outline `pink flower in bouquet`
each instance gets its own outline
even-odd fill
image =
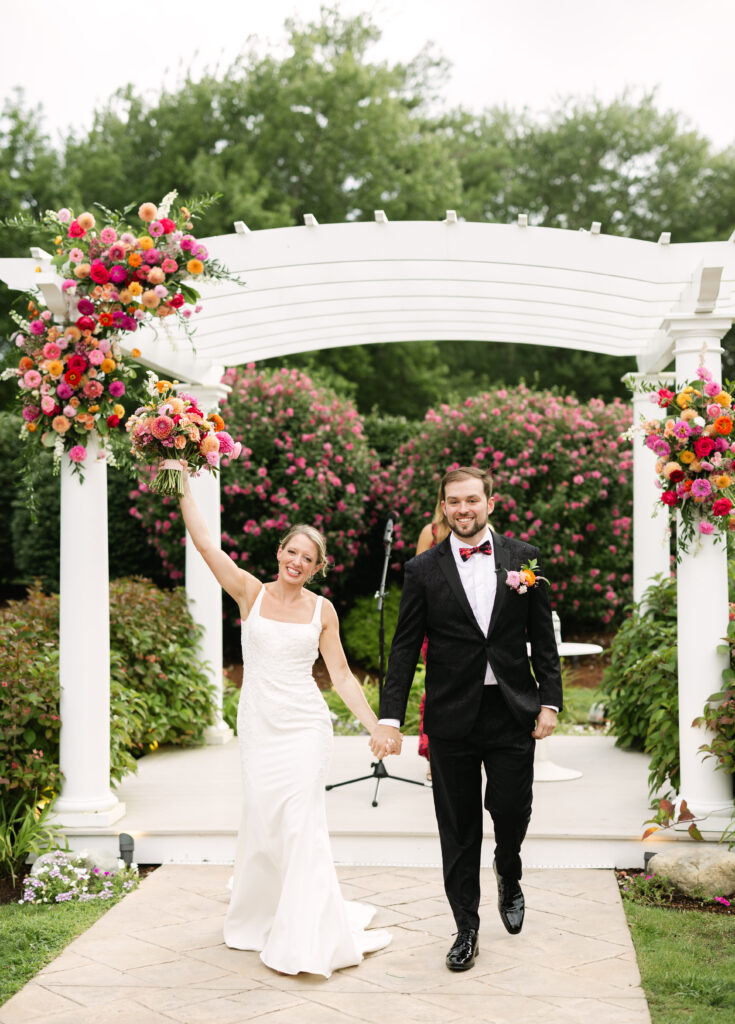
[[[180,293],[176,293],[170,300],[169,304],[176,309],[178,309],[183,305],[185,301],[184,296]]]
[[[100,239],[104,245],[111,245],[117,241],[117,234],[113,227],[107,226],[100,231]]]
[[[109,272],[109,280],[115,284],[119,284],[127,280],[127,272],[125,268],[119,265],[116,265],[111,268]]]
[[[714,533],[714,526],[711,522],[701,521],[699,524],[699,529],[700,533],[706,535],[710,535]]]
[[[35,405],[29,405],[23,407],[22,413],[23,419],[27,422],[33,422],[40,416],[41,412],[40,408]]]
[[[65,401],[71,397],[73,393],[73,388],[65,381],[63,381],[57,386],[56,391],[58,396],[61,400]]]
[[[87,451],[85,447],[81,445],[76,445],[70,449],[68,454],[71,461],[78,464],[84,461],[87,455]]]
[[[82,250],[76,247],[75,247],[70,250],[69,254],[69,258],[70,262],[77,263],[81,263],[84,259],[84,254]]]
[[[112,397],[120,397],[125,394],[125,387],[124,382],[115,380],[111,382],[109,386],[109,392]]]
[[[678,497],[675,491],[664,491],[661,495],[661,501],[670,507],[675,507],[678,503]]]
[[[111,347],[111,343],[108,339],[104,338],[99,340],[98,344],[98,348],[101,352],[105,353],[109,352]]]
[[[733,507],[733,503],[727,498],[720,498],[713,502],[712,511],[713,516],[724,516],[728,515]]]
[[[54,399],[46,395],[41,398],[41,409],[45,415],[55,415],[60,410]]]
[[[44,345],[43,352],[44,358],[50,360],[55,360],[59,358],[61,354],[61,350],[59,346],[53,342],[49,342]]]
[[[77,413],[77,409],[71,405],[66,405],[63,410],[64,416],[70,419],[74,419]]]
[[[508,570],[506,576],[506,581],[507,585],[514,589],[518,589],[521,584],[520,571]]]
[[[41,384],[42,380],[41,374],[36,370],[27,370],[23,377],[24,384],[29,388],[36,388]]]
[[[662,388],[657,391],[658,397],[658,405],[663,408],[664,407],[671,403],[675,396],[673,392],[666,388]]]
[[[180,248],[184,251],[191,251],[197,243],[195,238],[190,235],[184,235],[180,242]]]
[[[709,481],[704,479],[698,479],[693,482],[691,490],[692,495],[697,498],[707,498],[712,492],[712,487]]]
[[[219,450],[222,455],[229,455],[233,453],[235,446],[235,442],[229,433],[225,431],[218,431],[215,436],[216,436],[219,442]]]
[[[154,418],[150,426],[150,432],[157,440],[164,440],[170,436],[174,428],[173,420],[169,416],[162,415]]]
[[[174,221],[169,218],[160,218],[160,222],[165,234],[169,234],[173,233],[176,229],[176,225]]]
[[[94,367],[99,366],[103,362],[105,358],[105,354],[99,349],[92,349],[88,354],[89,361]]]
[[[215,452],[206,452],[206,459],[209,465],[214,467],[218,466],[219,462],[219,453]]]
[[[78,220],[73,220],[70,224],[68,230],[68,237],[75,238],[83,237],[86,233],[85,229],[80,225]]]
[[[83,391],[85,396],[91,399],[95,399],[101,396],[104,390],[103,386],[98,380],[90,380],[85,385]]]
[[[77,309],[80,314],[85,316],[93,314],[95,311],[95,305],[93,301],[86,297],[81,297],[77,303]]]
[[[37,319],[30,322],[30,330],[33,335],[38,336],[43,335],[46,330],[46,326],[43,320]]]
[[[92,262],[90,269],[90,276],[92,280],[99,284],[104,284],[108,282],[109,278],[109,272],[102,261],[96,260]]]
[[[161,265],[162,271],[166,274],[170,274],[175,273],[178,269],[178,263],[173,259],[169,257],[165,257]]]
[[[125,244],[120,240],[111,245],[108,252],[109,259],[115,261],[119,261],[124,259],[126,252]]]
[[[153,248],[146,251],[143,258],[145,263],[151,266],[161,261],[161,254],[159,250],[155,248]]]
[[[198,244],[192,251],[192,255],[201,260],[206,260],[208,257],[208,249],[202,244]]]
[[[61,287],[63,292],[67,292],[76,289],[77,283],[72,279],[65,279],[63,282]]]
[[[149,225],[148,231],[152,237],[159,237],[164,234],[164,229],[162,224],[158,220],[153,220]]]
[[[70,209],[63,208],[58,211],[57,215],[60,223],[69,223],[72,217]]]
[[[90,316],[82,316],[77,320],[76,325],[81,331],[93,331],[96,326],[96,320]]]
[[[675,423],[672,433],[680,440],[686,440],[691,434],[691,429],[686,421],[680,420]]]
[[[721,387],[719,383],[715,382],[710,379],[707,382],[704,387],[704,393],[709,397],[713,397],[717,395],[722,391]]]
[[[79,353],[75,353],[68,358],[67,365],[68,370],[70,370],[80,374],[84,372],[87,368],[87,359]]]
[[[705,458],[711,454],[715,447],[714,441],[708,437],[696,438],[693,445],[694,451],[698,458]]]

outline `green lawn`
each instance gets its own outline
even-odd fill
[[[0,906],[0,1004],[4,1003],[41,969],[58,955],[69,942],[95,922],[115,901],[70,902],[54,905],[33,905],[5,904]]]
[[[635,946],[643,986],[648,1000],[653,1024],[732,1024],[735,1019],[735,917],[691,911],[681,912],[636,904],[625,900],[624,907]]]

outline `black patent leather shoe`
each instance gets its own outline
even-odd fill
[[[465,929],[458,932],[456,939],[446,957],[446,966],[453,971],[465,971],[472,968],[478,955],[478,931],[474,929]]]
[[[501,877],[494,862],[493,869],[497,879],[498,897],[498,907],[501,919],[507,931],[511,934],[517,934],[521,931],[524,919],[525,909],[525,900],[519,882],[515,880],[506,880]]]

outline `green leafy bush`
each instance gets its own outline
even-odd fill
[[[651,755],[649,781],[651,793],[668,783],[678,792],[680,781],[678,707],[677,629],[676,579],[668,578],[651,585],[645,594],[645,607],[634,606],[612,642],[610,663],[603,673],[602,695],[616,738],[616,745],[642,751]]]
[[[365,669],[377,672],[379,668],[379,613],[375,596],[364,596],[357,599],[349,612],[343,619],[341,624],[343,644],[348,657]],[[401,591],[396,585],[387,589],[384,601],[384,628],[385,640],[384,655],[386,668],[391,644],[397,622]]]
[[[340,735],[359,733],[363,731],[362,727],[342,701],[337,692],[333,688],[322,693],[332,715],[335,734]],[[422,663],[417,666],[407,706],[405,720],[401,730],[405,735],[417,735],[419,730],[420,704],[424,692],[425,680],[425,670]],[[363,684],[363,691],[370,706],[377,714],[379,701],[378,684],[376,679],[370,679]]]
[[[116,781],[135,768],[135,758],[162,744],[192,745],[203,742],[204,732],[212,717],[212,687],[194,651],[199,629],[192,621],[183,590],[160,591],[147,579],[122,579],[110,584],[111,670],[111,775]],[[59,762],[58,595],[46,595],[35,585],[24,601],[12,601],[0,610],[0,684],[3,698],[0,704],[0,784],[10,799],[21,793],[52,795],[60,789]]]
[[[702,716],[696,720],[696,724],[705,725],[715,734],[710,744],[703,745],[700,750],[717,761],[717,767],[731,774],[735,774],[735,605],[731,605],[727,636],[727,648],[729,652],[730,665],[723,673],[724,688],[711,696]]]
[[[37,793],[30,791],[19,792],[16,788],[13,797],[6,791],[0,799],[0,878],[9,878],[15,887],[18,872],[31,854],[39,855],[54,850],[63,843],[68,848],[68,844],[59,826],[48,822],[54,805],[49,801],[40,800]]]

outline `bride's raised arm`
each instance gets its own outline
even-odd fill
[[[262,584],[255,576],[239,567],[232,560],[221,548],[218,541],[212,537],[204,519],[191,493],[188,471],[184,468],[183,493],[180,499],[181,512],[187,530],[195,546],[222,587],[239,605],[244,617],[249,610]]]

